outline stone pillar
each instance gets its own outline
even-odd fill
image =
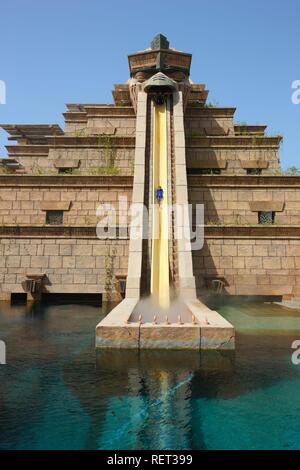
[[[134,172],[132,203],[144,205],[145,166],[146,134],[147,110],[147,94],[143,91],[138,92],[136,122],[136,140],[135,149]],[[140,296],[141,273],[142,263],[142,238],[134,239],[130,233],[128,268],[128,273],[126,287],[126,298],[139,298]],[[144,221],[145,213],[143,216],[143,223]]]
[[[186,166],[185,143],[183,104],[182,91],[173,93],[173,109],[174,131],[174,143],[175,165],[175,192],[176,204],[188,207],[188,194],[187,185]],[[185,299],[192,299],[196,298],[196,293],[195,280],[193,274],[193,270],[191,248],[190,240],[184,239],[177,240],[178,260],[178,280],[179,294]],[[183,226],[178,226],[179,229],[184,229],[184,233],[190,233],[190,222],[185,218],[182,223],[178,222]],[[175,234],[178,228],[175,226]],[[178,223],[175,217],[175,223]]]

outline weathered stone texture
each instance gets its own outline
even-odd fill
[[[193,266],[198,289],[200,290],[205,287],[211,287],[210,283],[212,279],[222,279],[225,283],[225,291],[230,294],[239,295],[269,295],[300,294],[300,239],[288,239],[260,238],[242,239],[214,238],[206,237],[204,247],[200,250],[193,252]]]
[[[46,210],[64,210],[64,216],[63,221],[65,225],[96,225],[104,215],[99,214],[97,217],[96,210],[103,204],[110,204],[115,213],[117,219],[116,224],[118,225],[119,216],[123,216],[123,220],[126,221],[126,210],[119,207],[118,200],[120,196],[127,199],[129,208],[131,201],[131,189],[107,187],[99,188],[70,188],[61,186],[55,187],[40,187],[37,185],[29,189],[22,187],[21,188],[9,187],[0,188],[0,224],[6,225],[15,224],[19,225],[26,224],[32,225],[41,224],[45,224],[46,216]]]
[[[217,168],[221,167],[221,173],[225,175],[246,175],[247,173],[243,162],[248,163],[252,161],[254,163],[251,165],[254,169],[257,165],[257,162],[264,162],[266,167],[261,170],[261,175],[275,175],[279,172],[278,150],[272,148],[266,149],[267,148],[259,149],[255,148],[251,149],[235,148],[187,148],[187,169],[200,167]],[[201,164],[201,162],[205,162],[205,164]]]
[[[245,188],[243,185],[234,187],[218,187],[218,181],[216,176],[216,183],[214,187],[189,187],[189,202],[195,204],[204,204],[205,214],[205,223],[213,225],[224,224],[224,225],[233,224],[243,225],[254,224],[258,224],[258,210],[274,210],[276,213],[275,220],[276,224],[283,225],[300,225],[300,190],[293,188],[276,187],[266,188]]]
[[[103,148],[70,148],[66,147],[56,148],[50,148],[48,155],[42,156],[24,156],[20,155],[18,159],[27,174],[44,175],[58,174],[59,170],[57,160],[64,160],[68,161],[75,160],[79,161],[78,168],[73,168],[72,174],[81,175],[96,175],[105,174],[107,166],[109,171],[113,171],[120,175],[133,175],[133,170],[134,148],[115,148],[108,146]],[[114,166],[115,170],[111,170]]]
[[[35,239],[8,239],[2,238],[0,242],[0,255],[1,274],[0,299],[6,299],[9,292],[24,292],[22,283],[26,278],[26,274],[30,271],[38,270],[43,272],[46,276],[44,291],[51,292],[76,293],[80,292],[101,293],[109,295],[116,300],[120,300],[116,276],[126,276],[128,259],[128,240],[52,239],[43,238]]]

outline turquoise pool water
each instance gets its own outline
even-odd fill
[[[300,337],[300,313],[274,305],[248,303],[218,307],[219,311],[237,327],[237,345],[235,353],[157,352],[101,352],[95,355],[94,346],[94,327],[105,313],[96,307],[75,305],[23,307],[0,303],[0,339],[7,343],[7,365],[0,365],[0,449],[300,449],[300,365],[296,366],[291,363],[292,342]]]

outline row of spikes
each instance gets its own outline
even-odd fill
[[[184,323],[181,319],[181,315],[178,315],[177,318],[177,324],[179,325],[183,325]],[[166,325],[170,325],[171,324],[169,320],[167,314],[165,317],[165,323]],[[155,314],[153,318],[152,324],[155,325],[157,324],[157,317]],[[192,315],[192,324],[195,325],[196,325],[196,320],[194,315]],[[140,324],[144,323],[142,321],[142,315],[139,315],[138,323]],[[205,319],[204,324],[208,325],[210,324],[206,316]],[[125,320],[124,324],[129,324],[129,320]]]

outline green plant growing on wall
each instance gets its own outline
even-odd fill
[[[199,101],[193,101],[191,104],[192,107],[198,107],[202,108],[205,107],[203,102]]]
[[[258,144],[257,138],[258,137],[254,135],[253,137],[252,135],[252,145],[255,146]]]
[[[233,218],[233,223],[234,225],[238,225],[249,226],[250,224],[248,220],[243,216],[240,214],[235,214]]]
[[[300,175],[300,168],[295,166],[290,166],[292,167],[288,167],[284,173],[284,174],[289,175]]]
[[[113,142],[112,136],[103,134],[98,135],[98,147],[103,147],[104,151],[104,159],[105,165],[91,166],[87,168],[87,173],[94,176],[99,176],[103,175],[110,176],[118,175],[120,172],[120,168],[116,167],[115,163],[117,152],[117,150]]]
[[[14,172],[14,170],[3,165],[0,165],[0,174],[13,174]]]
[[[88,174],[92,176],[114,176],[119,174],[120,173],[120,169],[118,167],[112,166],[91,166],[87,168],[87,170]]]
[[[203,136],[205,136],[202,132],[202,134],[199,132],[194,132],[189,135],[193,138],[205,137]]]
[[[75,131],[75,136],[78,137],[85,137],[86,135],[86,129],[80,129]]]
[[[37,176],[40,176],[45,174],[45,169],[40,166],[37,162],[34,162],[32,168],[32,173]]]
[[[206,103],[204,107],[207,108],[215,108],[219,106],[219,103],[216,101],[213,101]]]
[[[104,289],[106,301],[111,301],[114,288],[114,267],[116,255],[116,250],[113,246],[110,250],[109,254],[106,256],[105,261],[105,280]]]
[[[276,169],[272,169],[270,172],[271,175],[276,176],[280,176],[284,175],[284,172],[282,168],[274,168]]]
[[[254,131],[249,131],[246,127],[245,129],[241,129],[238,135],[244,136],[248,136],[248,137],[252,136],[256,137],[254,136],[261,136],[261,134],[259,132],[255,133],[252,132]]]
[[[133,175],[134,175],[135,164],[134,160],[131,160],[130,169],[130,174]]]
[[[108,167],[114,167],[117,155],[117,149],[115,146],[114,141],[111,135],[101,134],[98,137],[98,147],[103,147],[103,151],[105,164]]]
[[[217,218],[215,219],[209,219],[206,221],[206,225],[211,226],[218,226],[223,225],[223,223],[221,219]]]
[[[234,224],[237,225],[241,225],[242,223],[242,216],[239,214],[235,214],[234,217]]]

